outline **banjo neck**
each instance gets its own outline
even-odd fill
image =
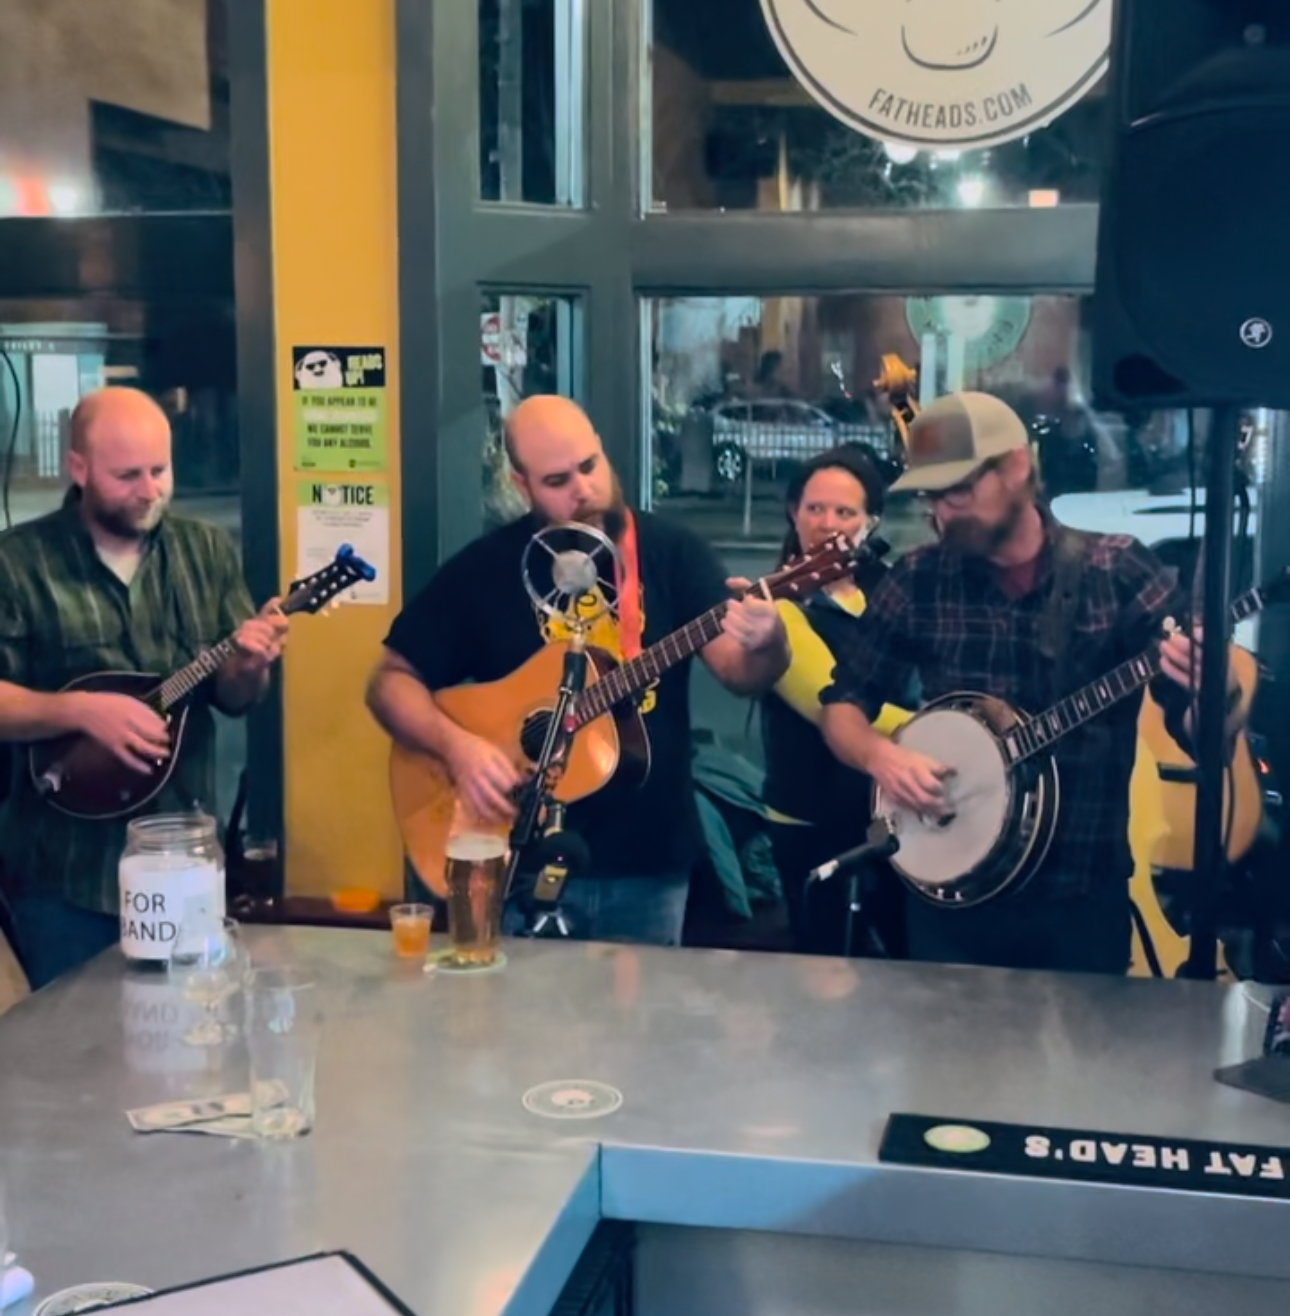
[[[1156,647],[1121,664],[1113,670],[1053,704],[1045,711],[1021,723],[1000,738],[1010,765],[1015,766],[1036,755],[1046,752],[1061,738],[1122,700],[1142,689],[1161,672],[1160,649]],[[1264,591],[1256,587],[1244,593],[1233,603],[1230,612],[1233,623],[1244,621],[1261,610],[1265,603]]]

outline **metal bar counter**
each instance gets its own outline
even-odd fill
[[[333,1248],[351,1250],[419,1314],[546,1316],[601,1217],[1203,1272],[1290,1280],[1285,1202],[891,1167],[876,1160],[880,1134],[891,1111],[1273,1146],[1290,1144],[1287,1108],[1214,1083],[1211,1069],[1255,1053],[1263,1018],[1242,988],[556,942],[510,943],[504,972],[473,976],[425,975],[392,959],[388,933],[267,928],[251,933],[256,959],[302,959],[319,972],[326,1020],[319,1067],[317,1128],[304,1139],[275,1143],[132,1132],[122,1112],[141,1105],[246,1088],[234,1054],[186,1046],[175,1033],[176,1003],[165,980],[129,972],[114,951],[0,1018],[0,1173],[6,1182],[12,1244],[37,1278],[36,1297],[88,1280],[126,1280],[158,1288]],[[599,1079],[624,1093],[622,1109],[597,1120],[557,1120],[530,1113],[520,1099],[534,1085],[559,1079]]]

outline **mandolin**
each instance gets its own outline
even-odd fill
[[[647,729],[634,700],[666,671],[691,656],[721,634],[724,602],[622,664],[605,650],[589,645],[587,686],[575,703],[575,734],[554,796],[565,805],[591,795],[617,776],[637,786],[648,776],[650,755]],[[499,681],[458,686],[433,693],[439,708],[458,725],[500,747],[526,776],[538,759],[561,681],[568,642],[547,643],[517,670]],[[391,759],[391,791],[395,813],[408,857],[423,881],[440,897],[444,896],[445,856],[455,805],[455,789],[441,760],[395,742]],[[749,591],[769,599],[803,598],[852,573],[859,550],[839,534],[818,549],[755,583]]]
[[[102,820],[129,816],[146,807],[168,784],[182,750],[191,698],[237,650],[232,636],[228,636],[164,680],[147,673],[104,671],[83,676],[65,686],[63,691],[127,694],[150,706],[167,721],[171,747],[151,772],[141,772],[123,763],[105,747],[83,733],[32,743],[27,754],[30,774],[39,795],[54,808],[71,817]],[[345,544],[330,564],[293,584],[279,606],[284,615],[321,612],[345,590],[358,583],[375,579],[376,570]]]

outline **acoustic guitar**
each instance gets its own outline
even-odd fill
[[[650,757],[648,732],[634,700],[669,669],[696,653],[721,634],[724,602],[622,664],[606,650],[589,645],[587,685],[576,701],[572,743],[554,794],[565,805],[592,795],[616,777],[637,786],[648,776]],[[568,642],[549,643],[513,673],[499,681],[462,685],[433,693],[438,707],[459,726],[501,748],[524,776],[530,773],[541,751],[561,680]],[[441,760],[395,742],[391,751],[391,797],[407,856],[423,881],[440,897],[445,895],[445,857],[457,797],[448,772]],[[806,597],[852,573],[859,550],[839,534],[820,548],[756,582],[748,592],[771,600]]]
[[[163,680],[155,674],[107,671],[91,674],[69,683],[63,691],[127,694],[148,705],[166,721],[170,736],[170,748],[147,773],[126,765],[101,744],[82,733],[34,743],[28,749],[28,767],[36,790],[50,806],[71,817],[101,820],[128,816],[146,807],[170,781],[184,742],[191,697],[237,651],[232,635],[200,653],[194,660]],[[302,580],[294,581],[280,605],[283,614],[318,613],[354,584],[375,579],[376,570],[345,544],[331,563]]]
[[[1136,931],[1132,972],[1136,975],[1174,977],[1189,956],[1190,940],[1170,919],[1162,904],[1156,875],[1162,871],[1184,874],[1195,872],[1195,831],[1196,765],[1166,732],[1162,712],[1148,693],[1140,715],[1138,753],[1131,790],[1131,837],[1135,866],[1129,892],[1142,920]],[[1224,839],[1228,862],[1236,865],[1249,854],[1259,836],[1264,818],[1264,785],[1246,733],[1242,732],[1234,745],[1232,759],[1224,774]],[[1232,645],[1229,662],[1242,691],[1240,710],[1247,717],[1257,690],[1259,675],[1257,660],[1248,650]],[[1220,946],[1220,972],[1230,975]]]
[[[1152,856],[1154,866],[1183,873],[1195,870],[1195,802],[1197,787],[1197,767],[1166,731],[1162,712],[1148,693],[1143,704],[1139,725],[1140,735],[1155,760],[1160,781],[1165,827]],[[1247,734],[1242,733],[1235,742],[1231,762],[1224,775],[1224,834],[1228,861],[1237,862],[1253,847],[1263,820],[1263,791]],[[1247,720],[1258,686],[1258,662],[1251,652],[1232,645],[1229,662],[1241,689],[1240,712]]]
[[[1179,932],[1165,912],[1156,880],[1154,858],[1167,831],[1161,782],[1153,752],[1139,732],[1137,754],[1130,787],[1130,814],[1129,837],[1134,866],[1129,892],[1135,912],[1133,931],[1130,976],[1175,978],[1190,954],[1190,939]],[[1232,978],[1222,943],[1217,946],[1217,966],[1220,979]]]

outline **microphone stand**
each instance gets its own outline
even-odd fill
[[[505,879],[505,898],[509,900],[523,860],[544,834],[549,816],[562,817],[563,807],[555,800],[554,791],[564,769],[576,724],[576,699],[585,687],[588,661],[584,632],[576,631],[565,656],[562,679],[533,773],[520,792],[517,818],[509,836],[510,854]],[[568,935],[567,923],[556,907],[554,920],[562,935]],[[543,926],[552,919],[551,912],[544,911]]]
[[[559,895],[573,865],[570,859],[553,858],[543,865],[530,897],[532,905],[528,915],[529,921],[528,936],[535,938],[547,935],[547,927],[553,927],[555,935],[568,939],[571,930],[559,902]],[[549,838],[558,835],[563,829],[565,806],[557,801],[551,801],[545,835]],[[554,889],[554,895],[539,894],[541,889],[549,880]]]
[[[808,875],[807,888],[813,882],[826,881],[841,871],[848,871],[848,898],[846,924],[844,938],[844,955],[848,958],[854,957],[856,928],[863,910],[862,884],[867,861],[889,857],[899,849],[899,842],[887,819],[877,818],[870,823],[864,843],[817,867]]]
[[[1205,498],[1202,618],[1203,640],[1198,693],[1193,703],[1193,738],[1198,777],[1195,813],[1194,881],[1189,956],[1178,972],[1181,978],[1212,980],[1217,976],[1218,924],[1221,887],[1227,863],[1224,835],[1224,785],[1227,754],[1227,667],[1232,628],[1229,612],[1230,575],[1233,552],[1233,513],[1241,408],[1228,404],[1213,409],[1208,440],[1208,472]]]

